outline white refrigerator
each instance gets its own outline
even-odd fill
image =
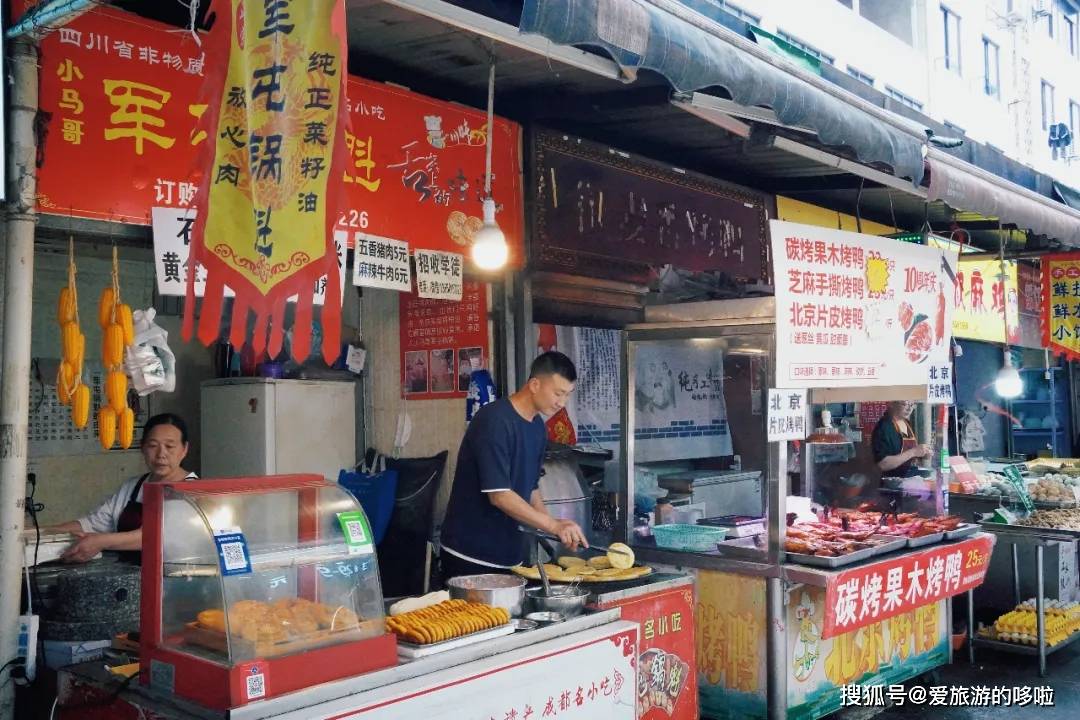
[[[355,382],[295,380],[262,378],[229,378],[205,381],[201,389],[201,474],[204,478],[303,473],[319,474],[335,482],[341,469],[353,469],[357,463]]]

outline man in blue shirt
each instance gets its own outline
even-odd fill
[[[470,423],[460,447],[451,495],[441,533],[442,547],[441,561],[443,581],[455,576],[503,571],[525,560],[525,545],[518,526],[535,528],[558,536],[563,544],[572,549],[588,544],[582,529],[572,521],[553,518],[545,507],[539,489],[539,481],[547,440],[543,416],[552,416],[565,406],[576,382],[576,371],[571,360],[560,352],[547,352],[537,357],[532,365],[528,382],[508,398],[500,399],[480,409]]]

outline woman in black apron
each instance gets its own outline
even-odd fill
[[[914,402],[897,401],[889,403],[887,411],[874,428],[872,436],[872,448],[875,462],[884,475],[895,477],[914,477],[920,475],[916,461],[930,455],[930,450],[927,446],[919,444],[909,419],[915,406]]]
[[[189,449],[187,428],[182,418],[173,414],[161,414],[150,418],[145,427],[140,448],[150,472],[126,480],[117,492],[105,500],[94,511],[83,517],[48,529],[54,532],[71,532],[80,538],[63,554],[62,559],[68,562],[86,562],[106,550],[119,552],[124,560],[138,562],[141,556],[142,490],[145,482],[176,482],[196,477],[181,466]]]

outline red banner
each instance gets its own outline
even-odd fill
[[[475,282],[465,282],[461,302],[423,299],[412,293],[401,293],[399,310],[400,344],[403,392],[408,399],[433,399],[462,398],[466,396],[473,370],[488,368],[489,356],[486,286]]]
[[[208,64],[205,49],[196,44],[190,33],[110,8],[96,8],[49,35],[41,42],[40,108],[48,115],[38,179],[38,202],[41,212],[150,225],[152,206],[192,207],[201,178],[195,167],[195,153],[209,138],[197,126],[206,109],[199,99]],[[347,136],[350,161],[342,176],[347,200],[338,211],[338,226],[356,232],[408,241],[411,248],[464,252],[480,223],[485,160],[486,116],[482,111],[428,98],[404,89],[349,76],[346,95],[351,130]],[[519,125],[496,117],[493,139],[493,195],[498,205],[497,219],[509,242],[511,267],[522,266],[523,208],[521,177],[521,131]]]
[[[1080,360],[1080,252],[1044,256],[1041,260],[1042,271],[1044,307],[1042,315],[1043,345],[1053,353],[1065,356],[1068,360]]]
[[[621,619],[640,624],[637,688],[637,717],[641,720],[695,720],[699,717],[694,616],[694,594],[692,586],[683,586],[600,605],[601,609],[621,608]]]
[[[982,584],[988,569],[995,538],[988,534],[981,534],[962,541],[943,544],[928,549],[829,574],[826,590],[825,616],[822,638],[829,638],[856,630],[972,589]]]

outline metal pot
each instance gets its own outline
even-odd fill
[[[521,616],[526,582],[524,578],[511,575],[495,574],[479,574],[454,577],[448,581],[447,585],[451,598],[481,603],[506,609],[513,618]]]
[[[544,587],[533,587],[525,591],[529,606],[532,611],[543,612],[557,612],[565,618],[575,617],[581,613],[589,596],[589,591],[580,588],[558,587],[552,587],[549,595],[544,595]]]

